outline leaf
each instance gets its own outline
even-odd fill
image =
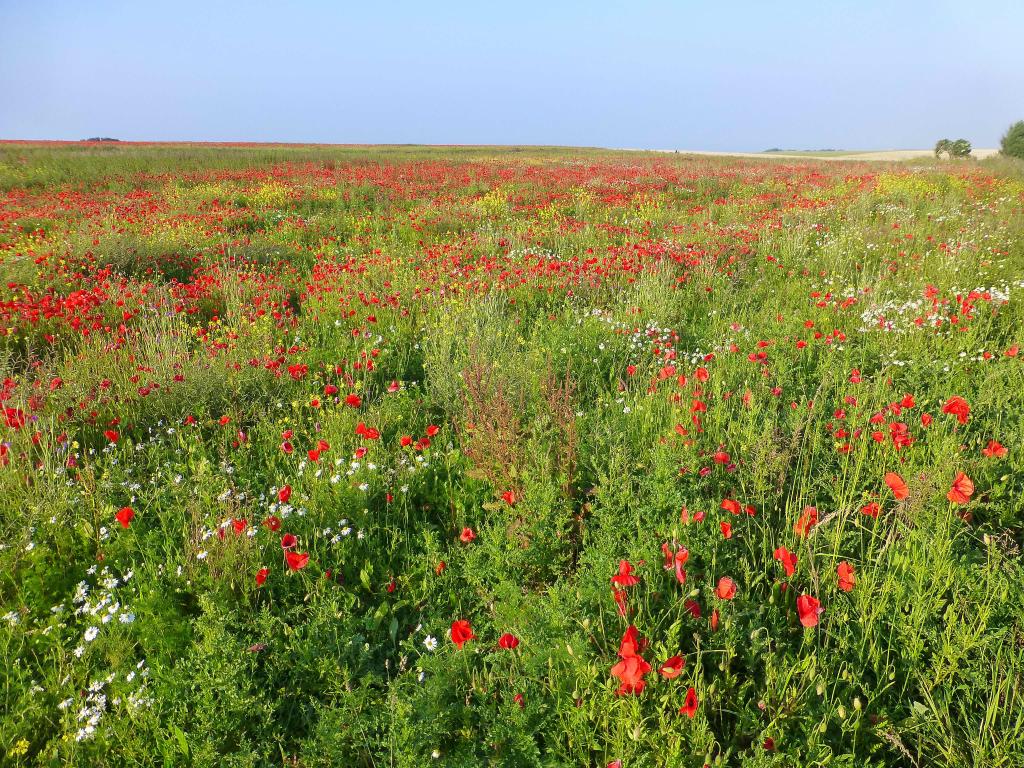
[[[189,754],[189,749],[186,735],[182,729],[175,725],[172,725],[172,732],[177,742],[180,752],[187,757]]]

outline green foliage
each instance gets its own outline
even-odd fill
[[[1001,154],[1017,158],[1024,159],[1024,121],[1018,121],[1009,127],[1007,131],[1001,139]]]

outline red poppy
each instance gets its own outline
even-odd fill
[[[674,679],[681,675],[685,665],[685,661],[682,656],[677,654],[664,662],[659,668],[659,672],[665,679]]]
[[[663,544],[662,549],[666,559],[665,566],[666,570],[674,568],[675,575],[678,583],[685,584],[686,580],[686,571],[683,569],[689,557],[689,553],[686,548],[681,547],[673,554],[669,549],[667,544]]]
[[[451,628],[451,639],[458,649],[462,649],[465,643],[470,640],[477,638],[473,633],[469,620],[460,619],[452,623]]]
[[[903,479],[899,474],[892,472],[887,472],[884,477],[885,482],[892,492],[896,500],[899,501],[906,499],[909,495],[909,489]]]
[[[741,506],[738,501],[731,499],[726,499],[721,502],[721,508],[729,512],[734,515],[738,515],[741,510]]]
[[[642,692],[646,684],[644,677],[651,669],[651,665],[638,655],[624,658],[612,667],[611,674],[620,680],[620,686],[616,691],[616,695],[636,695]]]
[[[876,502],[871,502],[861,507],[862,514],[873,518],[877,518],[880,510],[880,505]]]
[[[513,490],[507,490],[502,493],[501,497],[509,506],[513,506],[516,502],[516,496]]]
[[[626,587],[633,586],[639,583],[639,578],[632,574],[632,567],[628,560],[620,560],[619,567],[617,574],[611,577],[611,582],[620,586]]]
[[[679,712],[681,714],[685,714],[691,719],[695,716],[699,704],[695,689],[693,687],[689,687],[685,697],[684,704],[680,707]]]
[[[953,484],[950,490],[947,494],[947,499],[954,504],[967,504],[974,492],[975,488],[973,483],[969,477],[963,472],[959,472],[954,479]]]
[[[819,600],[807,594],[803,594],[798,597],[796,602],[800,623],[805,627],[810,628],[816,626],[818,622],[819,616],[823,611]]]
[[[476,536],[473,530],[469,527],[464,527],[461,532],[459,538],[462,543],[467,544],[471,543],[475,540]]]
[[[440,428],[436,425],[429,425],[426,429],[426,435],[429,437],[433,437],[437,435]]]
[[[720,527],[722,534],[725,539],[730,539],[732,535],[732,527],[730,523],[722,521],[720,523]]]
[[[269,516],[263,521],[263,525],[269,529],[270,531],[275,532],[279,530],[281,526],[281,520],[276,516]]]
[[[856,581],[855,571],[853,567],[850,563],[843,561],[837,567],[838,586],[840,590],[847,592],[853,591]]]
[[[292,493],[292,489],[290,485],[285,485],[279,490],[278,494],[278,498],[281,503],[287,503],[290,498]]]
[[[269,573],[269,569],[263,566],[257,573],[255,579],[257,586],[262,586],[266,581]]]
[[[360,407],[362,402],[359,396],[354,394],[349,394],[346,398],[345,402],[348,406],[356,408]]]
[[[970,412],[970,406],[964,398],[959,396],[951,396],[942,407],[942,412],[946,414],[954,415],[960,424],[966,424],[968,420]]]
[[[114,443],[118,442],[119,438],[119,433],[114,430],[107,430],[103,433],[108,442]]]
[[[508,650],[516,649],[520,642],[518,638],[510,633],[504,633],[499,639],[498,644],[500,648]]]
[[[805,537],[809,534],[811,528],[817,524],[819,519],[817,509],[812,506],[806,506],[794,526],[794,531],[798,536]]]
[[[621,658],[627,658],[639,654],[643,649],[645,642],[639,636],[636,626],[630,625],[625,632],[620,642],[620,646],[618,654]]]
[[[736,593],[736,587],[735,583],[731,578],[722,576],[718,581],[715,592],[718,597],[723,600],[732,600]]]
[[[782,564],[785,573],[787,577],[791,577],[794,573],[798,559],[796,555],[783,546],[779,546],[774,553],[774,558]]]
[[[691,615],[695,619],[701,618],[702,613],[701,608],[699,603],[692,599],[688,599],[684,601],[684,607]]]
[[[282,549],[288,550],[294,548],[297,544],[297,538],[294,534],[286,533],[281,540],[281,545]]]
[[[286,551],[285,556],[287,567],[291,570],[296,571],[305,567],[309,560],[309,553],[298,553],[290,551]]]
[[[120,509],[115,516],[117,520],[123,528],[127,529],[129,526],[135,515],[134,511],[131,507],[127,506]]]
[[[995,440],[990,440],[987,446],[981,450],[984,457],[991,458],[1004,458],[1008,453],[1007,448]]]

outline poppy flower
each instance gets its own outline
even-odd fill
[[[280,519],[276,516],[269,516],[263,521],[263,525],[271,531],[275,532],[279,530],[282,524]]]
[[[970,412],[970,406],[964,398],[959,396],[951,396],[942,407],[942,413],[947,414],[954,415],[960,424],[966,424],[968,420]]]
[[[627,602],[627,596],[625,590],[616,589],[613,585],[612,590],[613,601],[615,601],[619,615],[625,617],[628,611]]]
[[[731,499],[726,499],[721,502],[721,509],[729,512],[734,515],[739,515],[742,507],[738,501]]]
[[[674,679],[681,675],[685,665],[685,661],[682,656],[677,654],[664,662],[659,668],[659,672],[665,679]]]
[[[286,551],[285,556],[287,567],[291,570],[296,571],[305,567],[309,560],[309,553],[299,553],[290,551]]]
[[[287,503],[290,498],[292,493],[292,489],[290,485],[285,485],[279,490],[278,494],[278,498],[281,503]]]
[[[877,518],[880,510],[880,505],[876,502],[871,502],[861,507],[861,513],[872,518]]]
[[[954,504],[967,504],[974,492],[975,487],[972,481],[963,472],[959,472],[954,479],[953,484],[950,490],[947,494],[947,499]]]
[[[263,566],[256,574],[255,579],[257,586],[262,586],[266,581],[269,573],[269,569]]]
[[[426,429],[426,433],[427,437],[433,437],[437,435],[440,428],[436,425],[429,425]]]
[[[730,523],[723,521],[719,523],[722,534],[725,539],[730,539],[732,536],[732,527]]]
[[[809,628],[816,626],[818,622],[819,616],[823,611],[819,600],[807,594],[803,594],[798,597],[796,603],[800,622],[804,627]]]
[[[127,529],[129,526],[135,515],[134,511],[131,507],[127,506],[120,509],[115,516],[117,520],[123,528]]]
[[[349,407],[357,408],[361,406],[362,402],[359,396],[354,394],[349,394],[345,400],[346,405],[351,406]]]
[[[794,531],[798,536],[805,537],[809,534],[811,528],[817,524],[819,518],[817,509],[812,506],[806,506],[794,526]]]
[[[474,531],[469,527],[464,527],[461,532],[459,538],[462,543],[467,544],[472,543],[476,539],[476,535]]]
[[[736,593],[736,587],[735,583],[731,578],[722,576],[718,581],[715,592],[718,597],[723,600],[732,600]]]
[[[510,633],[505,632],[499,639],[498,644],[500,648],[508,650],[516,649],[520,642],[518,638]]]
[[[623,659],[613,666],[611,674],[620,680],[620,686],[616,691],[616,695],[637,695],[642,692],[646,684],[644,677],[651,669],[651,665],[638,655],[634,655]]]
[[[995,440],[990,440],[986,447],[982,449],[982,454],[987,458],[1004,458],[1008,453],[1007,448]]]
[[[695,689],[693,687],[689,687],[684,700],[684,704],[680,707],[679,712],[681,714],[685,714],[691,719],[695,716],[699,704]]]
[[[630,625],[625,632],[620,642],[620,646],[618,654],[621,658],[627,658],[639,654],[642,650],[642,646],[644,642],[640,637],[637,629],[634,625]]]
[[[689,552],[686,548],[681,547],[673,553],[667,543],[663,543],[662,547],[662,551],[665,557],[664,569],[669,570],[674,569],[677,581],[681,584],[685,584],[686,580],[686,573],[683,568],[689,557]]]
[[[477,638],[473,633],[469,620],[460,619],[452,623],[451,628],[451,639],[458,649],[462,649],[465,643],[470,640]]]
[[[620,560],[619,567],[617,574],[611,577],[611,582],[620,586],[626,587],[633,586],[639,583],[639,578],[632,574],[632,566],[626,559]]]
[[[837,567],[838,586],[840,590],[847,592],[853,591],[856,581],[855,571],[853,567],[850,563],[843,561]]]
[[[297,544],[297,538],[294,534],[286,533],[281,540],[281,545],[282,549],[288,550],[294,548]]]
[[[798,559],[796,555],[783,546],[779,546],[774,553],[774,559],[778,561],[782,564],[785,573],[787,577],[791,577],[794,573]]]
[[[115,430],[106,430],[103,434],[106,439],[111,443],[116,443],[119,439],[119,433]]]
[[[903,479],[899,474],[892,472],[887,472],[884,477],[884,481],[893,493],[896,500],[899,501],[906,499],[909,495],[909,489]]]
[[[510,506],[514,506],[516,502],[516,495],[513,490],[507,490],[502,493],[501,497],[503,501]]]

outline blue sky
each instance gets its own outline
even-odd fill
[[[222,140],[363,143],[499,143],[753,151],[769,148],[928,148],[940,137],[966,137],[979,147],[994,146],[1009,123],[1024,117],[1024,0],[910,2],[865,0],[666,2],[408,2],[404,0],[276,2],[48,0],[0,0],[0,138],[77,139],[100,134],[130,140]]]

